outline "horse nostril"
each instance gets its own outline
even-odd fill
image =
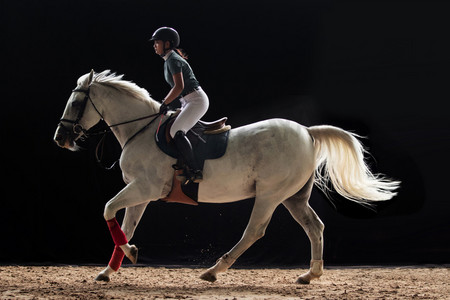
[[[54,141],[58,146],[63,147],[65,143],[65,135],[63,134],[56,134],[54,138]]]

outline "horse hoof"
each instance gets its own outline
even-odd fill
[[[312,273],[310,269],[308,272],[302,275],[297,279],[296,283],[301,284],[309,284],[311,280],[319,279],[323,272],[321,271],[317,273]]]
[[[105,274],[100,273],[95,279],[95,281],[99,281],[110,282],[110,280],[109,276],[103,275]]]
[[[135,245],[131,245],[130,248],[130,256],[128,256],[129,260],[133,263],[131,264],[135,264],[137,263],[138,255],[138,249]]]
[[[200,277],[200,279],[210,282],[215,282],[217,279],[217,277],[211,273],[210,272],[207,272],[203,273]]]
[[[298,284],[305,284],[303,285],[307,284],[310,284],[310,281],[304,278],[300,277],[299,277],[296,282]]]

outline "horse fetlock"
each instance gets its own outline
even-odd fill
[[[138,263],[137,262],[138,256],[138,248],[134,245],[125,244],[125,245],[120,246],[129,260],[134,264]]]
[[[312,276],[320,277],[323,273],[323,260],[311,260],[310,265],[310,272],[314,275]]]
[[[310,267],[310,268],[307,273],[306,273],[302,275],[297,279],[296,283],[301,284],[309,284],[311,280],[320,278],[320,277],[323,273],[323,260],[311,260]]]
[[[217,274],[220,273],[224,272],[237,260],[233,258],[228,254],[226,254],[219,258],[214,266],[210,268],[204,273],[199,277],[202,279],[211,282],[215,282],[217,279]]]
[[[225,272],[236,260],[237,259],[233,259],[229,254],[225,254],[220,258],[218,260],[213,268],[216,272],[217,273]]]

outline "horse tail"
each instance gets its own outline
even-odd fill
[[[400,182],[391,180],[380,174],[373,174],[367,165],[364,160],[364,153],[368,153],[357,138],[359,136],[336,127],[327,125],[308,127],[309,134],[314,138],[315,156],[316,160],[315,177],[315,184],[329,197],[328,192],[331,190],[328,184],[330,180],[334,188],[339,194],[348,199],[357,203],[370,206],[373,201],[378,201],[389,200],[397,194],[395,191],[399,186]]]

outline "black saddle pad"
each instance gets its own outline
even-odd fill
[[[203,166],[205,159],[214,159],[222,157],[225,154],[229,135],[229,130],[218,134],[204,134],[205,127],[198,123],[190,130],[186,134],[186,135],[190,141],[194,151],[194,154],[200,166]],[[168,118],[160,127],[156,135],[156,143],[163,152],[174,158],[179,158],[179,154],[172,140],[168,142],[166,136],[166,131],[167,127],[175,118]]]
[[[210,159],[216,159],[221,157],[225,154],[228,142],[229,130],[216,134],[204,134],[205,128],[202,124],[197,123],[186,135],[190,141],[194,151],[194,155],[200,168],[203,169],[205,160]],[[179,154],[172,139],[171,138],[168,142],[166,133],[167,127],[175,118],[168,118],[160,127],[155,137],[158,147],[166,154],[174,158],[179,158]],[[182,189],[185,194],[197,202],[198,198],[198,183],[190,183],[186,185],[182,185]]]

